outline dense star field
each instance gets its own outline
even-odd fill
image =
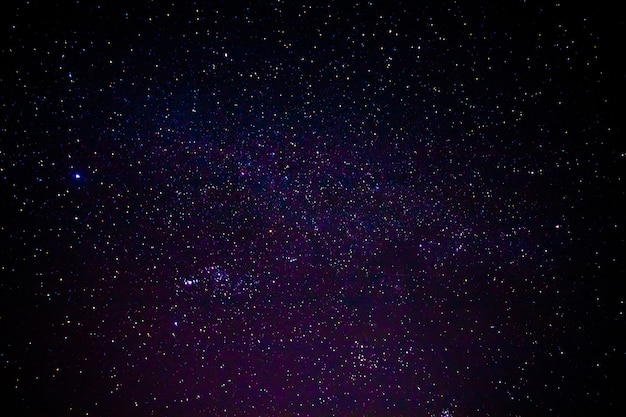
[[[0,53],[1,328],[0,355],[4,399],[0,414],[15,416],[427,416],[431,417],[624,415],[621,389],[625,367],[624,274],[624,91],[623,16],[594,4],[576,6],[544,1],[469,2],[451,1],[260,2],[42,1],[3,2]]]

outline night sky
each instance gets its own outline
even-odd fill
[[[625,333],[624,246],[624,84],[623,15],[595,3],[508,1],[491,2],[374,0],[349,2],[234,1],[39,1],[3,2],[0,41],[0,348],[2,395],[0,414],[10,416],[416,416],[424,417],[624,415]]]

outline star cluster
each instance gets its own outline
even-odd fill
[[[399,416],[554,415],[620,409],[616,380],[624,367],[623,260],[624,145],[617,140],[622,130],[623,59],[613,45],[622,21],[601,9],[522,1],[467,6],[458,1],[416,2],[357,1],[353,2],[56,2],[25,1],[3,6],[0,165],[2,200],[2,376],[14,415]]]

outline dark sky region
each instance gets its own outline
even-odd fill
[[[624,86],[623,15],[597,2],[517,1],[257,1],[30,1],[2,2],[0,61],[0,364],[3,398],[0,414],[8,416],[406,416],[424,417],[624,415],[623,382],[626,346],[624,340]]]

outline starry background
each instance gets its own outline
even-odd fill
[[[200,416],[560,416],[625,413],[617,379],[624,374],[624,159],[622,98],[624,93],[623,18],[601,5],[519,1],[495,2],[257,2],[99,2],[85,0],[72,2],[3,2],[0,53],[1,331],[0,353],[5,410],[16,416]]]

